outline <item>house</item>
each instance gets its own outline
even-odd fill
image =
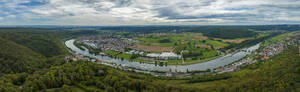
[[[269,58],[266,56],[263,56],[261,59],[261,60],[265,60]]]
[[[225,70],[225,68],[223,67],[218,67],[220,68],[216,68],[215,71],[215,72],[219,72]]]
[[[82,59],[84,57],[80,54],[77,54],[76,57],[77,60],[75,61]]]
[[[65,59],[63,59],[67,62],[70,62],[72,60],[72,56],[65,56]]]
[[[103,61],[102,60],[98,60],[95,62],[99,63],[103,63]]]

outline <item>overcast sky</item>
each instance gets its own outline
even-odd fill
[[[300,0],[0,0],[0,25],[97,25],[101,26],[112,25],[235,25],[239,24],[244,25],[271,24],[300,24]]]

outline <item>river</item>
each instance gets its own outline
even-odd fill
[[[81,54],[81,55],[99,59],[105,62],[114,63],[118,65],[122,65],[124,67],[129,67],[141,70],[152,71],[162,71],[166,72],[171,70],[173,72],[177,71],[178,72],[186,72],[187,70],[192,71],[204,71],[208,69],[213,69],[217,68],[221,66],[224,66],[241,59],[249,54],[251,54],[250,52],[257,50],[259,48],[260,44],[257,44],[253,46],[246,48],[243,49],[238,52],[233,53],[220,57],[216,59],[201,63],[194,64],[188,65],[181,65],[175,66],[177,65],[159,66],[155,66],[154,64],[150,64],[144,63],[134,62],[127,60],[114,59],[107,56],[105,56],[90,54],[86,49],[85,51],[81,50],[78,48],[73,44],[75,40],[76,39],[72,39],[65,42],[65,45],[77,54]]]

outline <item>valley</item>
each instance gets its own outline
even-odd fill
[[[78,30],[70,29],[28,29],[24,28],[10,29],[3,29],[2,27],[0,37],[1,44],[0,59],[0,91],[9,92],[34,92],[38,91],[53,92],[129,92],[143,92],[147,91],[154,92],[172,92],[176,91],[183,92],[202,92],[215,91],[220,92],[245,91],[297,91],[299,85],[298,81],[299,49],[300,32],[296,31],[267,31],[263,30],[255,31],[254,35],[242,38],[238,37],[236,38],[212,37],[201,31],[195,33],[185,29],[184,33],[180,27],[174,34],[174,29],[160,33],[156,32],[139,33],[139,31],[131,33],[132,29],[125,32],[121,32],[112,30],[108,32],[97,28],[93,32],[89,29],[82,29]],[[164,47],[172,47],[172,50],[166,51],[153,51],[152,49],[138,48],[132,48],[138,45],[151,48]],[[157,57],[153,58],[149,55],[159,55],[174,55],[174,57]],[[204,54],[211,51],[216,53],[211,56]],[[181,57],[175,57],[176,55]]]

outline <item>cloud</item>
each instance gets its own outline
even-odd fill
[[[292,23],[300,23],[300,0],[2,0],[0,3],[0,17],[2,21],[0,24],[38,24],[61,25],[138,25],[181,24],[200,24],[204,25],[217,24],[269,24]]]

